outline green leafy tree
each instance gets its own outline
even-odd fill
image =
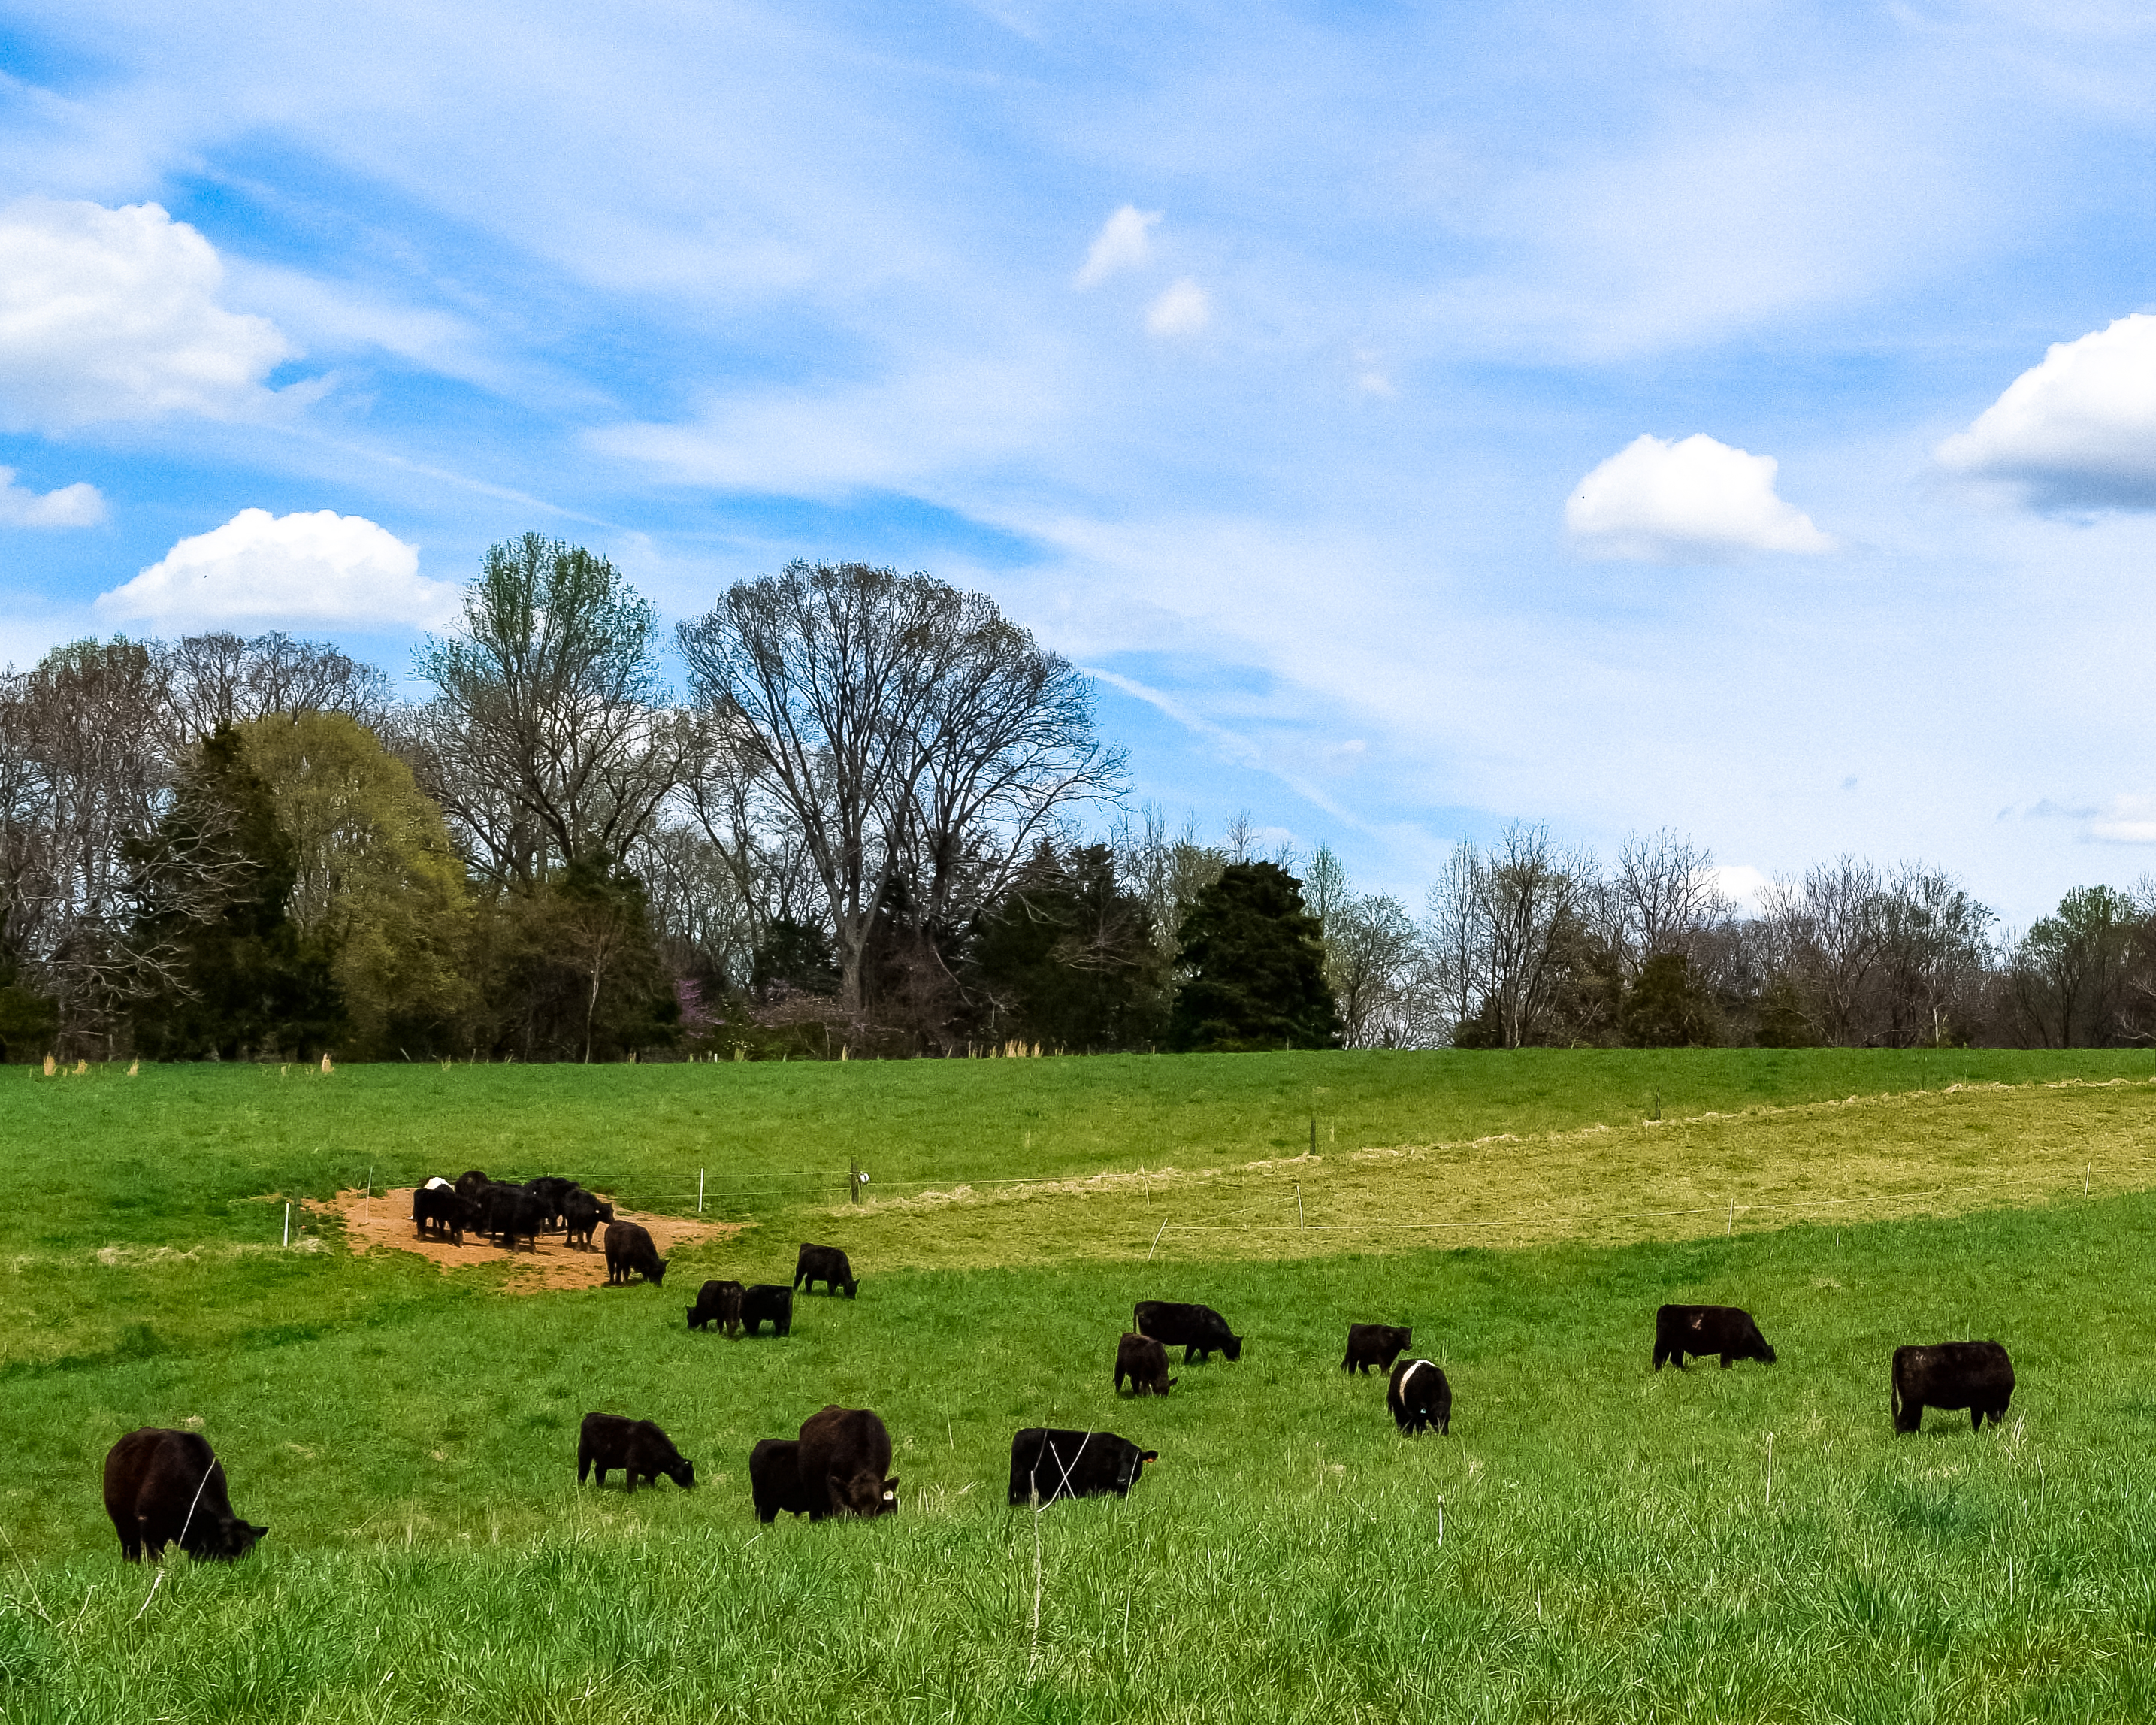
[[[1335,1004],[1323,970],[1325,956],[1318,923],[1304,908],[1299,880],[1274,863],[1233,864],[1199,894],[1183,922],[1181,963],[1187,973],[1177,993],[1170,1019],[1169,1044],[1178,1050],[1236,1051],[1293,1047],[1336,1048],[1342,1040]]]
[[[418,788],[408,763],[387,752],[372,731],[341,713],[275,714],[238,727],[247,764],[270,789],[280,831],[290,848],[293,871],[286,911],[303,941],[326,952],[351,1020],[350,1047],[360,1055],[429,1052],[456,1046],[454,1028],[472,1001],[466,967],[473,911],[464,865],[453,848],[441,809]]]
[[[326,941],[306,938],[287,911],[298,874],[297,852],[280,824],[271,787],[247,762],[244,740],[228,728],[204,740],[182,773],[172,805],[150,838],[129,847],[141,876],[143,911],[135,946],[154,968],[135,1015],[137,1043],[145,1051],[161,1058],[244,1057],[276,1050],[303,1055],[336,1042],[346,1024]]]

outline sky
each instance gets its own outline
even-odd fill
[[[1102,728],[1129,746],[1135,796],[1214,834],[1239,814],[1299,850],[1332,845],[1358,885],[1416,903],[1450,846],[1525,819],[1606,854],[1632,830],[1689,834],[1741,885],[1842,853],[1948,865],[2014,926],[2076,886],[2156,871],[2156,712],[2148,680],[2156,528],[2156,13],[2107,3],[1217,5],[462,4],[0,4],[0,662],[85,635],[275,628],[339,642],[402,676],[491,542],[534,530],[608,554],[672,622],[794,558],[886,563],[979,588],[1097,680]]]

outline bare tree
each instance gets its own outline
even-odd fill
[[[437,687],[436,697],[408,714],[399,740],[422,783],[453,818],[477,865],[499,880],[529,887],[555,865],[598,851],[619,859],[648,829],[703,752],[704,742],[691,716],[670,707],[656,666],[657,624],[653,611],[604,557],[529,533],[492,547],[465,596],[461,624],[445,638],[429,638],[415,657],[418,670]]]
[[[1514,824],[1505,830],[1484,863],[1479,907],[1489,957],[1489,985],[1503,1046],[1520,1047],[1535,1040],[1546,1029],[1562,978],[1558,942],[1568,923],[1576,920],[1595,875],[1592,858],[1559,851],[1543,824]]]
[[[1879,876],[1872,864],[1846,855],[1832,862],[1814,865],[1796,880],[1776,876],[1761,893],[1760,904],[1774,969],[1790,983],[1821,1040],[1837,1045],[1861,1045],[1866,1039],[1867,996],[1884,948]]]
[[[1417,930],[1404,906],[1388,895],[1352,896],[1336,906],[1324,929],[1327,978],[1333,989],[1345,1047],[1408,1047],[1420,1039],[1409,999],[1417,947]]]
[[[158,647],[172,720],[173,752],[219,730],[276,713],[328,712],[342,714],[382,734],[394,706],[388,680],[382,671],[351,658],[335,647],[274,632],[246,639],[228,632],[212,632]]]
[[[956,925],[1006,884],[1016,864],[1075,803],[1112,793],[1121,783],[1122,756],[1094,736],[1090,689],[1072,668],[1004,617],[989,601],[929,578],[852,563],[834,566],[794,562],[777,576],[734,585],[705,618],[681,625],[678,638],[699,699],[717,735],[752,773],[752,785],[794,829],[824,890],[839,972],[842,1009],[863,1010],[862,966],[871,926],[900,879],[911,916],[931,932]]]
[[[1665,828],[1650,837],[1630,834],[1620,847],[1616,864],[1602,884],[1604,933],[1620,963],[1622,978],[1629,985],[1649,960],[1663,953],[1681,953],[1690,958],[1702,933],[1728,916],[1732,908],[1715,882],[1710,851]]]
[[[1879,947],[1873,1033],[1876,1040],[1895,1047],[1945,1041],[1958,1017],[1969,1018],[1989,959],[1988,937],[1994,915],[1964,891],[1951,872],[1911,862],[1895,870],[1884,886],[1876,905]]]
[[[1117,829],[1114,843],[1120,866],[1131,889],[1146,905],[1153,938],[1163,953],[1172,960],[1180,950],[1182,920],[1201,891],[1218,880],[1229,860],[1223,850],[1204,844],[1199,838],[1194,817],[1187,817],[1182,829],[1171,834],[1163,813],[1156,805],[1144,804],[1135,825],[1126,820]]]

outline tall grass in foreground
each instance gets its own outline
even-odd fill
[[[2156,1706],[2156,1291],[2147,1275],[2156,1197],[2137,1195],[2018,1212],[1598,1250],[1578,1246],[1259,1263],[874,1273],[857,1301],[807,1299],[785,1343],[688,1335],[673,1286],[494,1299],[422,1282],[302,1336],[337,1277],[286,1290],[286,1335],[195,1347],[187,1310],[157,1313],[162,1351],[21,1377],[5,1386],[12,1458],[0,1514],[20,1555],[0,1590],[0,1712],[11,1720],[1100,1719],[2145,1718]],[[123,1566],[96,1497],[96,1461],[121,1430],[199,1416],[230,1470],[235,1505],[272,1531],[254,1557],[229,1570],[182,1566],[144,1611],[150,1574]],[[744,1478],[747,1449],[830,1399],[879,1408],[896,1438],[904,1510],[875,1526],[754,1523]],[[1010,1432],[1031,1422],[1112,1428],[1163,1453],[1128,1502],[1057,1506],[1040,1518],[1045,1602],[1037,1660],[1030,1633],[1033,1526],[1001,1504]],[[1895,1343],[1973,1335],[2006,1341],[2021,1378],[2008,1427],[1972,1437],[1965,1419],[1933,1414],[1916,1439],[1891,1435],[1886,1363]],[[1242,1363],[1183,1368],[1168,1400],[1118,1401],[1107,1387],[1116,1335],[1148,1295],[1217,1304],[1250,1338]],[[1346,1322],[1407,1319],[1455,1384],[1455,1436],[1407,1442],[1393,1434],[1378,1384],[1337,1372]],[[654,1415],[699,1463],[696,1492],[575,1490],[574,1422],[590,1406]],[[1730,1300],[1756,1311],[1780,1364],[1649,1373],[1652,1309],[1664,1299]]]

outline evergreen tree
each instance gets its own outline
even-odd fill
[[[152,968],[135,1018],[137,1044],[154,1058],[243,1057],[274,1051],[304,1055],[334,1043],[344,1026],[344,1012],[326,942],[305,938],[287,912],[299,866],[294,845],[280,827],[270,787],[248,763],[241,737],[225,727],[203,742],[182,773],[173,803],[150,838],[129,848],[142,878],[144,909],[134,944]]]
[[[1325,977],[1320,925],[1303,907],[1299,880],[1273,863],[1234,864],[1200,894],[1183,922],[1181,963],[1189,973],[1178,992],[1171,1017],[1168,1043],[1178,1050],[1220,1051],[1262,1050],[1283,1047],[1331,1048],[1341,1045],[1335,1003]]]
[[[1711,1001],[1694,978],[1688,960],[1683,953],[1665,952],[1649,959],[1625,996],[1620,1016],[1625,1041],[1634,1047],[1707,1047],[1718,1040]]]
[[[1159,1039],[1165,1020],[1166,963],[1153,936],[1151,915],[1143,900],[1122,887],[1112,851],[1106,845],[1083,846],[1062,855],[1045,844],[1036,851],[1003,901],[984,919],[973,947],[971,978],[989,1001],[988,1031],[997,1040],[1015,1036],[1076,1053],[1142,1048]]]

